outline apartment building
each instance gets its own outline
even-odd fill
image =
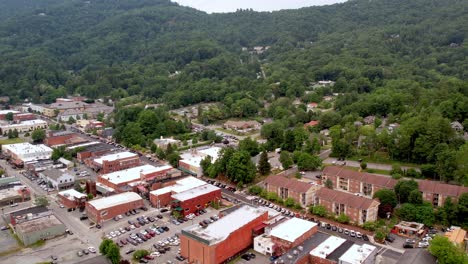
[[[300,181],[296,179],[289,178],[279,175],[273,175],[275,176],[270,176],[264,180],[264,188],[269,192],[273,192],[277,194],[281,199],[293,198],[297,202],[303,207],[307,207],[308,205],[312,204],[313,200],[313,196],[316,191],[321,188],[320,186]]]

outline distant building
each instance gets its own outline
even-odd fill
[[[75,178],[75,176],[67,171],[63,171],[56,169],[48,169],[44,171],[39,173],[39,177],[43,179],[52,185],[54,189],[60,190],[69,188],[74,186]]]
[[[226,122],[225,122],[223,126],[226,129],[230,129],[237,130],[241,131],[256,130],[260,129],[261,126],[259,122],[252,120],[254,121],[234,121],[230,120]]]
[[[194,225],[183,229],[180,235],[180,247],[182,256],[187,258],[189,263],[196,263],[213,264],[222,263],[239,253],[248,248],[252,245],[252,231],[268,219],[268,213],[261,209],[252,207],[247,205],[245,205],[222,217],[217,221],[204,228],[198,225]]]
[[[314,193],[322,187],[317,185],[311,184],[294,179],[278,175],[277,175],[267,177],[264,181],[264,188],[269,192],[273,192],[277,194],[280,198],[284,200],[288,198],[292,198],[304,208],[312,204],[313,202]]]
[[[52,149],[42,144],[37,145],[33,145],[29,143],[18,143],[16,144],[7,144],[2,146],[2,152],[6,155],[10,157],[13,162],[18,165],[22,165],[26,162],[50,159],[52,153]]]
[[[210,156],[213,163],[217,160],[221,148],[217,147],[211,147],[209,148],[203,148],[191,150],[182,154],[179,163],[179,168],[184,171],[196,176],[203,176],[203,171],[200,165],[200,163],[205,157]]]
[[[331,213],[337,216],[341,214],[345,214],[350,218],[351,222],[361,225],[368,221],[377,221],[378,206],[381,204],[376,200],[340,191],[330,189],[323,187],[317,191],[314,196],[314,205],[322,205]]]
[[[96,171],[103,173],[111,173],[111,172],[123,170],[138,166],[140,165],[140,159],[138,155],[134,153],[126,151],[127,152],[120,152],[111,154],[107,154],[98,158],[88,160],[87,165]]]
[[[88,142],[90,143],[85,143],[77,145],[71,147],[67,147],[68,150],[76,149],[77,148],[81,149],[77,154],[77,160],[83,163],[84,162],[88,159],[97,157],[102,156],[113,151],[117,148],[111,145],[98,142]]]
[[[309,122],[304,124],[304,128],[313,127],[315,127],[319,125],[320,123],[320,122],[316,120],[313,120]]]
[[[48,126],[47,122],[43,120],[39,119],[34,119],[36,120],[28,120],[18,123],[14,124],[2,125],[0,127],[1,133],[4,134],[8,133],[10,131],[15,131],[15,130],[21,133],[31,132],[37,129],[46,129]]]
[[[49,215],[42,217],[38,218],[25,222],[16,225],[14,229],[20,240],[27,246],[35,243],[40,240],[44,240],[49,239],[65,234],[66,226],[59,220],[53,215]]]
[[[13,119],[14,122],[18,123],[29,120],[36,120],[37,118],[38,117],[34,114],[30,113],[20,113],[18,114],[14,114]]]
[[[464,129],[463,125],[459,122],[457,121],[455,121],[451,123],[451,125],[452,129],[458,132],[460,132],[464,130]]]
[[[363,121],[364,121],[365,124],[369,125],[374,123],[376,118],[374,117],[376,116],[369,116],[365,117]]]
[[[84,115],[83,111],[82,110],[74,109],[67,109],[62,112],[60,112],[57,116],[57,121],[66,122],[70,121],[71,119],[77,121],[75,120],[83,119]]]
[[[170,144],[172,146],[178,147],[181,145],[181,141],[179,140],[174,139],[170,138],[163,138],[162,135],[160,139],[156,139],[153,141],[154,143],[158,148],[166,150],[168,145]]]
[[[323,81],[319,81],[316,83],[320,86],[332,86],[336,83],[334,81],[328,80],[321,80]]]
[[[15,185],[13,186],[7,187],[5,186],[0,189],[0,206],[5,206],[30,200],[31,193],[29,188],[25,186],[21,185]]]
[[[45,144],[50,147],[56,147],[60,146],[76,144],[80,144],[86,142],[87,142],[87,140],[81,137],[76,133],[69,131],[50,131],[47,135],[46,139],[44,141]]]
[[[171,183],[170,185],[150,192],[150,201],[153,206],[158,207],[164,207],[169,206],[173,200],[172,195],[173,195],[197,188],[206,185],[207,183],[201,180],[194,177],[189,176],[189,177],[184,178]]]
[[[20,112],[15,110],[5,109],[7,110],[0,110],[0,120],[6,120],[6,117],[8,113],[10,113],[14,115],[17,114],[21,113]]]
[[[145,206],[142,198],[137,193],[131,192],[126,192],[103,198],[96,199],[86,202],[86,211],[88,216],[90,220],[96,223],[101,223],[105,221],[113,218],[118,215],[124,214],[130,210],[134,209],[138,209]]]
[[[314,102],[307,104],[307,111],[312,111],[318,107],[318,104]]]

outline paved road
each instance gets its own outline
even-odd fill
[[[339,161],[335,158],[325,158],[324,163],[330,164],[334,164],[334,163],[342,165],[345,161],[346,165],[346,166],[355,167],[360,167],[360,162],[351,160]],[[376,163],[367,163],[367,168],[374,169],[390,171],[392,170],[392,165]],[[405,166],[401,166],[402,169],[405,170],[412,168],[418,171],[420,171],[420,169],[415,167]]]

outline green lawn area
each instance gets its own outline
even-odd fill
[[[4,139],[0,140],[0,145],[10,144],[21,143],[25,142],[23,139],[19,138],[13,138],[11,139]]]
[[[368,163],[376,163],[394,165],[414,167],[419,168],[420,165],[412,163],[393,160],[388,156],[388,153],[384,152],[376,152],[374,155],[370,156],[353,156],[346,159],[350,160],[357,161],[360,159]]]

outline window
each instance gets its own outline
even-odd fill
[[[103,211],[99,214],[102,216],[106,216],[108,213],[107,209],[106,211]]]

